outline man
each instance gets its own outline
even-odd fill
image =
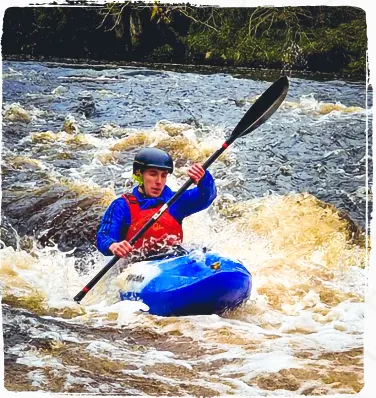
[[[113,201],[104,214],[97,235],[97,248],[105,255],[115,255],[119,257],[127,257],[131,251],[136,250],[142,257],[146,257],[165,252],[181,243],[183,238],[182,222],[184,218],[208,207],[214,200],[216,196],[216,189],[214,181],[210,173],[204,170],[200,164],[192,164],[187,173],[197,186],[184,192],[145,233],[132,247],[128,242],[159,209],[166,202],[175,194],[166,184],[168,174],[173,173],[173,161],[170,155],[164,151],[156,148],[143,148],[136,154],[133,165],[133,178],[139,183],[133,190],[132,194],[124,194]]]

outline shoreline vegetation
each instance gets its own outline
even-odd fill
[[[195,7],[188,5],[164,5],[126,2],[84,7],[11,7],[5,10],[3,25],[2,46],[3,59],[50,61],[66,60],[70,63],[80,63],[89,62],[94,65],[103,63],[126,64],[170,64],[185,67],[194,66],[198,68],[239,68],[277,70],[330,74],[340,77],[363,80],[366,75],[367,31],[365,11],[359,8],[344,6],[230,8],[210,7]]]

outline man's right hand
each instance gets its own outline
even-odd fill
[[[120,242],[117,242],[113,243],[109,246],[109,250],[116,256],[119,257],[126,257],[133,249],[133,248],[129,243],[128,241],[124,240]]]

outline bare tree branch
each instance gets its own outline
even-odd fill
[[[125,7],[129,5],[130,3],[130,1],[126,2],[128,3],[124,3],[124,4],[121,8],[119,12],[117,13],[117,17],[116,21],[111,29],[109,29],[109,31],[113,30],[119,23],[122,15],[122,13]]]
[[[171,11],[177,11],[181,13],[188,18],[192,20],[196,23],[203,25],[217,32],[218,32],[218,29],[211,25],[206,22],[195,19],[192,15],[189,14],[186,10],[190,11],[190,9],[188,7],[184,5],[183,7],[179,6],[171,8]],[[209,21],[210,17],[209,18],[207,21]]]
[[[108,31],[112,31],[120,22],[123,11],[131,2],[132,1],[127,1],[121,6],[120,10],[116,11],[117,12],[112,12],[115,8],[115,10],[119,7],[121,3],[113,3],[109,5],[109,8],[103,19],[101,23],[97,28],[98,29],[103,26],[104,23],[108,17],[110,15],[116,18],[116,19],[112,27],[108,29],[105,30]]]
[[[112,10],[115,6],[115,4],[112,4],[108,10],[106,14],[102,20],[101,24],[97,27],[97,29],[101,28],[103,25],[108,16],[111,12]]]
[[[256,22],[256,26],[254,29],[254,35],[256,35],[258,27],[264,21],[260,21],[265,15],[266,17],[264,20],[269,16],[271,12],[273,13],[274,11],[269,8],[264,9],[260,7],[258,7],[251,15],[249,21],[248,30],[249,36],[252,36],[252,21],[255,16]],[[257,15],[259,13],[262,15]]]

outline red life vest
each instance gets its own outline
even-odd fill
[[[136,241],[134,245],[134,249],[140,249],[144,250],[148,253],[152,251],[158,251],[162,248],[167,248],[182,243],[183,235],[182,225],[170,215],[168,211],[165,211],[157,221],[145,232],[143,236]],[[146,210],[142,210],[135,196],[123,194],[122,197],[126,200],[130,210],[131,216],[131,224],[125,238],[128,242],[150,219],[162,206],[163,204]]]

